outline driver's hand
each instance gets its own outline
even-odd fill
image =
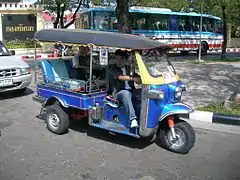
[[[139,77],[133,77],[133,79],[137,84],[141,84],[141,78]]]

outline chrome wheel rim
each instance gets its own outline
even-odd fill
[[[60,121],[60,120],[57,114],[53,113],[52,112],[49,116],[49,124],[52,128],[57,129],[59,127]]]
[[[182,147],[186,142],[187,140],[186,134],[181,129],[175,128],[176,138],[177,139],[174,139],[172,134],[171,131],[168,131],[167,136],[168,140],[171,144],[171,147],[176,148]]]

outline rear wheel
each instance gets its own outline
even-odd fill
[[[208,44],[206,42],[202,42],[201,45],[201,55],[206,55],[209,48],[208,49]],[[199,51],[198,49],[198,53],[199,55]]]
[[[174,127],[176,135],[176,139],[174,139],[171,131],[169,127],[168,126],[167,121],[165,122],[163,122],[161,126],[159,128],[159,132],[157,140],[160,146],[168,150],[181,154],[186,154],[191,150],[195,143],[195,133],[191,125],[184,121],[176,121]]]
[[[60,135],[66,133],[68,131],[69,123],[69,118],[67,114],[59,105],[55,104],[53,105],[48,107],[46,111],[46,117],[47,129],[53,133],[56,134]]]

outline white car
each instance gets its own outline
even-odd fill
[[[15,51],[9,51],[3,43],[4,42],[0,41],[0,93],[3,92],[17,90],[23,93],[30,84],[32,79],[31,70],[28,64],[19,58],[15,56]]]

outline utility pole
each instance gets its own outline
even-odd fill
[[[200,21],[200,29],[199,44],[199,48],[198,61],[201,62],[202,61],[201,58],[201,53],[202,45],[201,47],[202,35],[202,28],[203,24],[202,26],[203,22],[203,15],[202,17],[203,11],[203,4],[201,1],[201,7],[199,8],[201,8],[200,12],[201,10],[200,14],[201,12]]]

